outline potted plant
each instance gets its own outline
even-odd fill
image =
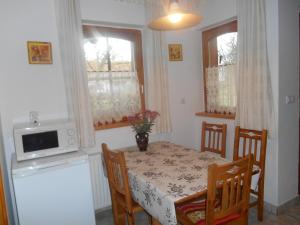
[[[135,136],[136,140],[138,146],[140,151],[146,151],[147,149],[149,138],[149,133],[151,133],[151,129],[154,124],[154,121],[159,114],[158,112],[154,111],[146,110],[146,111],[139,113],[136,114],[128,117],[128,120],[132,126],[132,127],[136,134]]]

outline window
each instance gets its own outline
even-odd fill
[[[84,40],[84,48],[86,63],[86,68],[88,76],[88,83],[92,107],[92,111],[95,129],[103,129],[124,126],[128,125],[127,117],[132,114],[140,112],[145,109],[143,86],[144,79],[143,76],[143,70],[141,40],[141,32],[137,30],[112,28],[85,25],[83,26]]]
[[[204,79],[205,113],[215,115],[226,115],[230,117],[234,117],[237,102],[235,82],[236,74],[237,52],[237,21],[231,22],[203,32],[202,36]]]

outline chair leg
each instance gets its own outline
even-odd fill
[[[114,225],[126,225],[126,212],[123,207],[119,204],[117,202],[115,198],[114,199],[114,194],[112,194],[112,208],[114,221]]]
[[[112,207],[114,222],[114,224],[118,225],[119,223],[119,209],[118,209],[119,207],[116,201],[115,196],[113,191],[111,191],[111,193]]]
[[[119,205],[118,210],[118,225],[126,225],[126,214],[127,214],[125,209],[123,208]]]
[[[258,197],[257,212],[257,218],[259,221],[263,221],[264,204],[264,191],[262,187],[264,185],[259,185],[258,193]]]
[[[128,225],[134,225],[134,214],[132,213],[127,213]]]
[[[260,194],[258,197],[257,212],[257,218],[259,221],[263,221],[263,218],[264,204],[263,198]]]
[[[249,211],[248,209],[245,213],[244,220],[243,218],[243,223],[244,225],[248,225],[248,223]]]

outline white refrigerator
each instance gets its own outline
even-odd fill
[[[92,195],[92,191],[89,164],[87,155],[81,151],[70,153],[60,155],[32,160],[17,162],[16,157],[13,155],[12,166],[12,175],[18,215],[20,225],[95,225],[95,214]]]

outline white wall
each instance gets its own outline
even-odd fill
[[[93,21],[113,23],[122,24],[136,25],[141,26],[139,25],[144,25],[145,21],[144,6],[141,4],[129,4],[125,1],[103,0],[80,0],[82,17],[85,20],[89,20]]]
[[[167,43],[170,44],[178,43],[182,44],[183,54],[183,61],[169,61],[168,64],[169,84],[170,92],[170,106],[172,121],[172,131],[171,138],[172,142],[193,148],[196,146],[196,141],[201,136],[195,135],[196,125],[195,113],[200,111],[200,107],[201,101],[199,97],[200,95],[200,86],[201,80],[199,75],[200,73],[200,56],[201,44],[199,31],[191,29],[186,30],[176,31],[166,33]]]
[[[35,110],[39,112],[42,118],[52,118],[59,117],[66,114],[65,97],[63,86],[64,86],[61,70],[61,68],[57,37],[56,25],[52,0],[41,1],[30,0],[25,2],[15,1],[2,1],[0,11],[0,25],[1,29],[0,42],[1,49],[0,54],[0,72],[1,70],[0,82],[1,88],[0,103],[2,114],[2,122],[4,133],[4,143],[6,148],[8,160],[13,151],[12,126],[13,122],[23,120],[28,120],[29,110]],[[32,65],[28,64],[27,49],[27,41],[48,41],[52,43],[53,57],[53,65]]]
[[[205,1],[201,1],[201,3],[200,12],[203,17],[204,18],[199,27],[203,28],[204,27],[210,26],[214,24],[217,24],[223,21],[231,18],[236,16],[236,1],[238,0],[221,0],[223,1],[217,0],[203,0]]]
[[[287,1],[283,0],[278,0],[279,22],[279,100],[278,104],[279,108],[279,122],[278,120],[279,133],[278,178],[278,198],[279,204],[282,204],[298,195],[298,182],[299,136],[299,129],[298,125],[299,115],[299,102],[297,101],[299,96],[299,12],[300,0],[294,0]],[[292,104],[285,104],[285,96],[290,96],[288,95],[296,96],[296,103]]]
[[[272,198],[271,204],[275,205],[279,205],[278,200],[278,101],[279,89],[278,91],[279,84],[279,80],[278,78],[279,74],[278,59],[279,61],[278,37],[278,4],[277,0],[266,0],[266,6],[267,40],[269,63],[274,101],[274,112],[275,116],[274,131],[272,142],[268,142],[267,158],[266,163],[266,187],[271,187],[271,189],[265,189],[265,194],[266,198]]]
[[[272,139],[268,140],[267,147],[266,163],[265,186],[265,200],[275,206],[279,205],[278,200],[278,131],[277,133],[278,125],[278,87],[279,83],[278,76],[278,6],[276,0],[266,0],[266,16],[267,42],[269,63],[270,69],[272,88],[274,103],[274,115],[275,113],[274,133]]]
[[[0,14],[0,25],[1,29],[0,42],[0,105],[2,120],[5,153],[8,171],[10,176],[10,161],[11,155],[14,151],[12,132],[14,122],[28,120],[29,111],[34,110],[38,111],[41,115],[41,119],[46,119],[66,116],[66,110],[65,99],[58,47],[56,27],[54,16],[53,0],[38,1],[34,0],[22,1],[13,0],[11,1],[1,1]],[[52,43],[53,55],[53,65],[32,65],[28,64],[26,41],[48,41]]]

